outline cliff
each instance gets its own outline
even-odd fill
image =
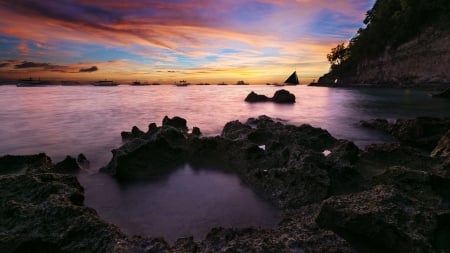
[[[395,49],[386,49],[380,56],[367,59],[361,61],[356,64],[356,72],[352,73],[337,73],[332,71],[319,79],[319,84],[353,85],[358,84],[369,84],[383,86],[417,86],[446,85],[450,84],[450,31],[447,31],[433,27],[429,27],[412,39],[401,45]]]
[[[344,86],[348,85],[411,86],[448,86],[450,82],[450,16],[450,0],[430,0],[426,1],[414,0],[377,0],[372,8],[367,12],[364,21],[364,27],[358,29],[355,36],[347,43],[339,44],[326,56],[331,65],[330,72],[319,79],[319,85],[337,85]]]

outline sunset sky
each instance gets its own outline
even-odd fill
[[[41,78],[57,80],[87,80],[110,79],[122,81],[134,80],[167,83],[183,79],[193,82],[235,82],[240,79],[251,83],[282,82],[296,69],[301,82],[309,82],[327,72],[329,67],[325,55],[338,43],[348,41],[362,25],[365,14],[374,4],[374,0],[184,0],[136,0],[132,1],[114,0],[0,0],[0,79]]]

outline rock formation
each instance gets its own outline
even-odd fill
[[[275,103],[288,104],[295,103],[295,95],[286,90],[282,89],[275,92],[274,96],[272,98],[266,97],[268,96],[258,94],[253,91],[249,93],[245,99],[245,101],[250,103],[261,102],[268,102],[270,101]]]
[[[392,124],[382,119],[364,122],[364,125],[386,130],[398,138],[399,142],[371,145],[362,150],[350,141],[336,139],[325,130],[305,124],[300,126],[286,125],[265,115],[244,122],[232,121],[225,125],[220,136],[199,137],[200,128],[188,134],[186,121],[178,117],[176,123],[150,124],[147,132],[131,138],[121,147],[113,150],[113,159],[102,170],[121,180],[138,180],[169,173],[176,163],[206,163],[225,166],[239,174],[244,181],[257,192],[283,209],[284,219],[273,229],[249,228],[212,228],[204,240],[196,241],[191,238],[181,238],[171,246],[161,239],[125,236],[118,228],[100,219],[95,211],[83,205],[83,189],[73,175],[50,173],[55,166],[45,154],[18,157],[6,156],[0,158],[0,173],[9,173],[0,177],[0,252],[132,252],[450,252],[450,177],[449,134],[448,119],[422,118],[411,120],[398,120]],[[72,167],[73,159],[67,158],[59,167]],[[433,151],[431,156],[423,150]],[[57,171],[68,171],[61,168]]]

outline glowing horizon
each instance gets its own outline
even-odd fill
[[[372,7],[374,0],[347,0],[343,1],[321,0],[257,0],[241,1],[233,0],[223,1],[189,0],[149,1],[139,0],[123,2],[118,0],[104,1],[71,0],[49,1],[14,1],[0,0],[0,79],[37,78],[59,80],[87,80],[110,79],[121,81],[135,80],[167,83],[184,79],[190,82],[235,82],[240,79],[250,83],[283,82],[295,69],[303,83],[316,79],[328,71],[329,65],[325,56],[336,44],[348,41],[362,24],[366,11]]]

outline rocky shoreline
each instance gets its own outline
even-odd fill
[[[195,241],[191,238],[181,238],[171,246],[161,238],[128,237],[117,227],[101,219],[94,210],[83,205],[84,196],[82,187],[72,173],[88,162],[81,154],[77,159],[68,157],[62,162],[55,164],[44,154],[29,156],[5,156],[0,158],[0,252],[124,252],[445,252],[450,250],[450,208],[450,118],[422,118],[389,122],[382,119],[361,122],[362,127],[370,127],[392,134],[399,142],[371,145],[362,150],[349,141],[336,139],[325,130],[308,125],[294,126],[263,116],[248,119],[245,123],[234,121],[226,123],[220,136],[202,137],[199,128],[188,129],[186,120],[179,117],[164,118],[162,125],[150,124],[146,133],[134,126],[130,132],[120,133],[126,144],[112,151],[114,157],[101,171],[109,174],[118,180],[134,181],[169,173],[179,163],[206,164],[225,166],[234,171],[256,191],[283,210],[284,218],[277,227],[271,229],[249,228],[244,229],[224,228],[213,228],[203,241]]]

